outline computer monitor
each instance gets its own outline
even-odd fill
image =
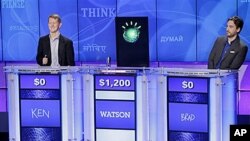
[[[115,19],[116,31],[116,40],[117,66],[120,67],[149,67],[149,49],[148,28],[148,17],[116,17]]]

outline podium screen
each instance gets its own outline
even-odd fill
[[[209,141],[209,122],[208,118],[209,114],[208,105],[208,78],[190,77],[168,77],[167,87],[168,93],[167,102],[168,100],[168,140],[186,140],[205,141]]]
[[[136,107],[135,76],[133,75],[128,75],[103,74],[99,75],[95,75],[95,105],[94,103],[95,109],[95,140],[98,141],[136,141]]]
[[[61,134],[62,136],[61,121],[61,100],[60,79],[60,75],[53,75],[49,74],[47,75],[33,74],[35,75],[29,74],[20,74],[19,84],[20,102],[20,113],[21,139],[22,141],[37,140],[56,140],[60,141],[62,139]]]

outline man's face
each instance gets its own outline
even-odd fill
[[[57,19],[51,18],[49,18],[48,27],[49,27],[50,33],[57,33],[55,32],[59,31],[60,26],[61,28],[61,23],[59,23]]]
[[[228,38],[236,36],[240,30],[240,28],[236,28],[236,26],[232,20],[229,20],[227,23],[226,34],[227,32],[227,37],[230,37]]]

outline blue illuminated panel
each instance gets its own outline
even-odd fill
[[[157,0],[157,33],[158,57],[158,61],[196,61],[196,0]]]
[[[21,115],[22,119],[21,124],[23,126],[28,126],[47,127],[60,127],[60,111],[57,109],[60,109],[60,105],[59,100],[21,100],[21,104],[22,106],[21,111]]]
[[[60,83],[59,79],[61,79],[56,75],[20,75],[20,88],[23,89],[59,89],[59,85]]]
[[[5,75],[4,70],[5,63],[0,61],[0,88],[6,88],[6,79]],[[0,46],[1,48],[1,44]],[[0,48],[0,50],[1,50],[1,49]]]
[[[100,128],[119,129],[135,129],[135,102],[125,101],[127,102],[121,101],[96,101],[96,128]]]
[[[3,51],[2,46],[2,28],[0,28],[0,61],[4,60],[3,59],[2,54]],[[0,14],[0,27],[2,27],[2,16],[1,15],[3,14]],[[0,65],[1,65],[1,64],[0,63]],[[0,82],[1,82],[1,81],[0,80]]]
[[[32,128],[24,127],[22,128],[22,132],[21,139],[24,141],[60,141],[61,139],[61,129],[59,128]]]
[[[171,112],[169,118],[169,129],[172,130],[176,130],[194,132],[208,132],[208,119],[207,114],[208,116],[207,110],[208,108],[206,104],[187,104],[173,103],[169,103],[169,111]],[[203,113],[205,114],[200,114]]]
[[[20,107],[21,140],[25,141],[28,140],[38,140],[42,139],[47,140],[47,139],[52,140],[56,140],[61,141],[61,102],[60,79],[60,75],[42,74],[44,75],[36,74],[38,75],[26,74],[20,74],[19,77]]]
[[[219,36],[225,35],[226,33],[226,23],[228,18],[232,16],[237,15],[236,10],[237,12],[237,1],[241,1],[239,0],[219,0],[221,1],[215,0],[197,0],[197,61],[208,61],[209,52],[210,52],[213,46],[215,39]]]
[[[250,92],[248,91],[241,91],[239,94],[240,96],[238,108],[239,108],[239,113],[237,114],[242,115],[249,116],[250,114],[250,108],[249,104],[250,98]]]
[[[116,0],[101,1],[85,0],[78,0],[78,18],[79,24],[78,22],[79,28],[79,53],[80,61],[101,61],[105,62],[106,58],[109,56],[113,59],[111,60],[116,60],[116,56],[115,33],[115,28],[114,19],[116,16]]]
[[[34,61],[35,59],[37,49],[37,45],[39,34],[39,22],[38,5],[38,1],[36,0],[21,0],[15,1],[3,0],[5,1],[1,1],[2,29],[2,34],[3,56],[3,60],[6,61]]]
[[[168,87],[167,85],[168,91],[168,137],[169,141],[182,140],[209,141],[209,124],[208,116],[209,118],[208,107],[208,88],[209,80],[206,78],[181,77],[180,77],[168,77]]]
[[[7,98],[6,93],[7,95],[6,89],[0,89],[0,112],[7,112]]]
[[[136,88],[135,83],[136,85],[135,76],[133,75],[108,75],[102,74],[100,75],[95,75],[95,131],[95,135],[96,141],[103,140],[115,141],[116,140],[127,139],[130,141],[136,141],[136,98],[135,100],[136,95],[135,88]],[[109,134],[113,134],[110,137]]]
[[[119,76],[119,75],[114,77],[113,75],[113,77],[102,75],[104,76],[98,76],[98,74],[95,78],[95,89],[100,90],[126,90],[133,91],[135,88],[135,84],[134,77],[123,76]]]
[[[208,84],[207,79],[191,78],[175,77],[173,78],[171,77],[168,79],[169,83],[169,91],[174,92],[174,91],[177,92],[198,92],[203,93],[208,91],[207,86]]]
[[[244,26],[243,29],[240,34],[241,39],[245,41],[244,42],[248,45],[249,48],[250,38],[249,34],[250,30],[250,22],[248,13],[250,12],[250,1],[248,0],[238,0],[238,15],[243,18],[244,22]],[[250,53],[247,53],[247,57],[246,60],[249,61],[250,61]]]

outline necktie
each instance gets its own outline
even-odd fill
[[[221,63],[227,51],[230,46],[231,45],[227,42],[223,49],[222,54],[221,53],[220,59],[216,66],[216,69],[220,69]]]

